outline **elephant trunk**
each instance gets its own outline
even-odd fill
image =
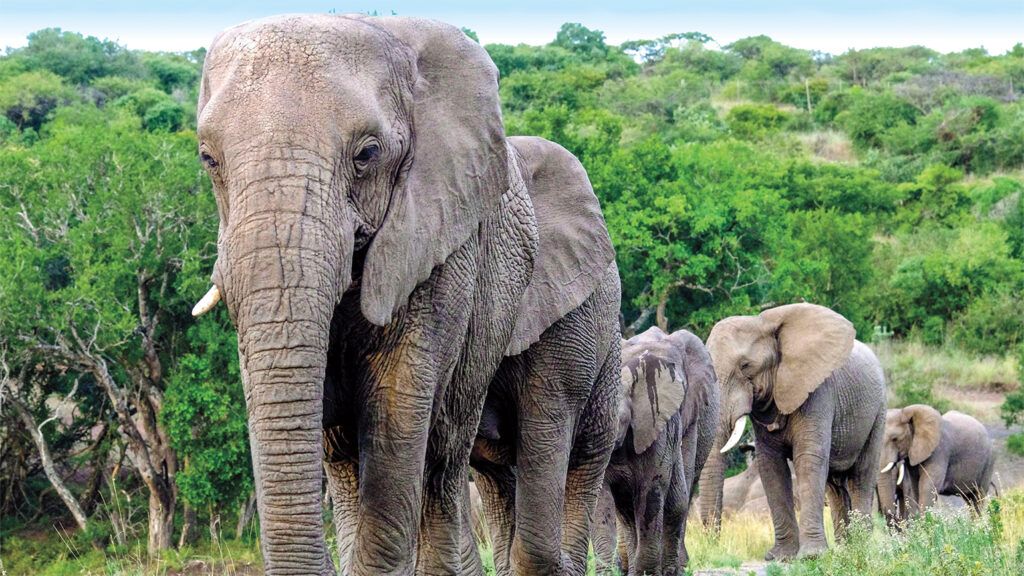
[[[899,517],[899,505],[896,498],[897,483],[896,480],[897,472],[894,468],[880,474],[877,484],[877,489],[878,503],[880,510],[891,526]]]
[[[700,476],[698,486],[699,505],[701,520],[705,527],[716,533],[720,530],[723,505],[723,494],[725,463],[725,456],[720,452],[726,441],[726,435],[720,430],[715,436],[715,441]]]
[[[249,431],[266,574],[313,574],[334,573],[325,547],[322,516],[323,391],[330,326],[334,308],[350,277],[352,237],[342,219],[341,208],[326,200],[329,190],[318,176],[326,172],[320,166],[297,163],[289,166],[290,175],[279,177],[265,175],[252,179],[253,184],[231,196],[240,200],[222,239],[218,270],[225,289],[225,300],[239,333],[239,356],[249,418]]]

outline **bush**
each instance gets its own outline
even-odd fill
[[[850,106],[835,117],[835,121],[844,128],[856,146],[861,149],[881,147],[883,143],[883,136],[891,129],[915,124],[918,113],[913,107],[895,96],[887,93],[873,93],[856,90],[851,93]]]
[[[143,126],[150,131],[163,131],[174,132],[180,130],[184,123],[185,115],[185,110],[179,105],[170,101],[161,101],[146,110],[143,116]]]
[[[77,98],[77,94],[73,89],[66,86],[60,77],[48,71],[34,71],[17,75],[0,82],[0,112],[20,129],[30,128],[38,131],[52,110]]]
[[[950,334],[952,341],[967,350],[985,354],[1003,354],[1016,348],[1024,339],[1024,294],[1017,292],[1004,292],[983,295],[973,301],[953,322]]]
[[[757,104],[742,104],[734,107],[726,114],[726,121],[730,130],[738,137],[748,139],[758,139],[779,131],[789,120],[791,115],[771,105]]]
[[[1024,433],[1013,433],[1007,439],[1007,450],[1013,454],[1024,457]]]

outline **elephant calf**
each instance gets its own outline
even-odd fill
[[[887,410],[881,461],[887,463],[882,469],[878,483],[879,505],[890,520],[902,517],[896,494],[897,487],[901,487],[906,499],[904,515],[912,516],[933,505],[938,495],[959,495],[979,513],[991,482],[995,459],[992,443],[984,426],[975,418],[956,411],[950,411],[942,415],[931,406],[916,404],[900,409]]]
[[[681,573],[687,562],[685,531],[691,497],[716,434],[719,397],[711,358],[700,339],[683,329],[669,335],[655,327],[622,343],[622,387],[616,448],[605,473],[604,489],[594,546],[600,567],[609,571],[615,563],[616,511],[619,522],[619,553],[623,573],[656,575]]]

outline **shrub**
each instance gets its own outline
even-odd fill
[[[851,93],[850,106],[836,116],[835,121],[845,129],[857,147],[863,149],[882,146],[884,133],[894,128],[915,124],[918,114],[913,107],[895,96],[885,93],[878,94],[856,90]]]
[[[790,118],[789,114],[771,105],[755,104],[742,104],[734,107],[729,111],[726,117],[726,122],[733,133],[739,137],[749,139],[761,138],[765,136],[780,131]]]
[[[954,320],[950,334],[952,341],[967,350],[985,354],[1002,354],[1008,351],[1013,351],[1024,339],[1024,294],[1009,291],[984,295],[977,298]]]
[[[1013,433],[1007,439],[1007,450],[1013,454],[1024,457],[1024,433]]]
[[[17,75],[0,82],[0,112],[20,129],[32,128],[37,131],[56,107],[69,103],[78,96],[73,89],[66,86],[60,77],[48,71],[33,71]]]

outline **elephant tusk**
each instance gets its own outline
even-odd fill
[[[888,463],[885,467],[880,470],[880,473],[883,474],[888,472],[894,467],[895,463],[895,461]]]
[[[904,477],[904,473],[905,467],[903,462],[900,462],[899,467],[898,476],[896,481],[897,485],[901,485]]]
[[[733,448],[739,442],[745,428],[747,419],[747,416],[741,416],[736,422],[732,434],[725,445],[721,448],[720,453],[724,454]]]
[[[214,284],[210,289],[195,305],[192,310],[192,315],[195,317],[201,316],[213,308],[221,299],[221,293],[218,287]]]

